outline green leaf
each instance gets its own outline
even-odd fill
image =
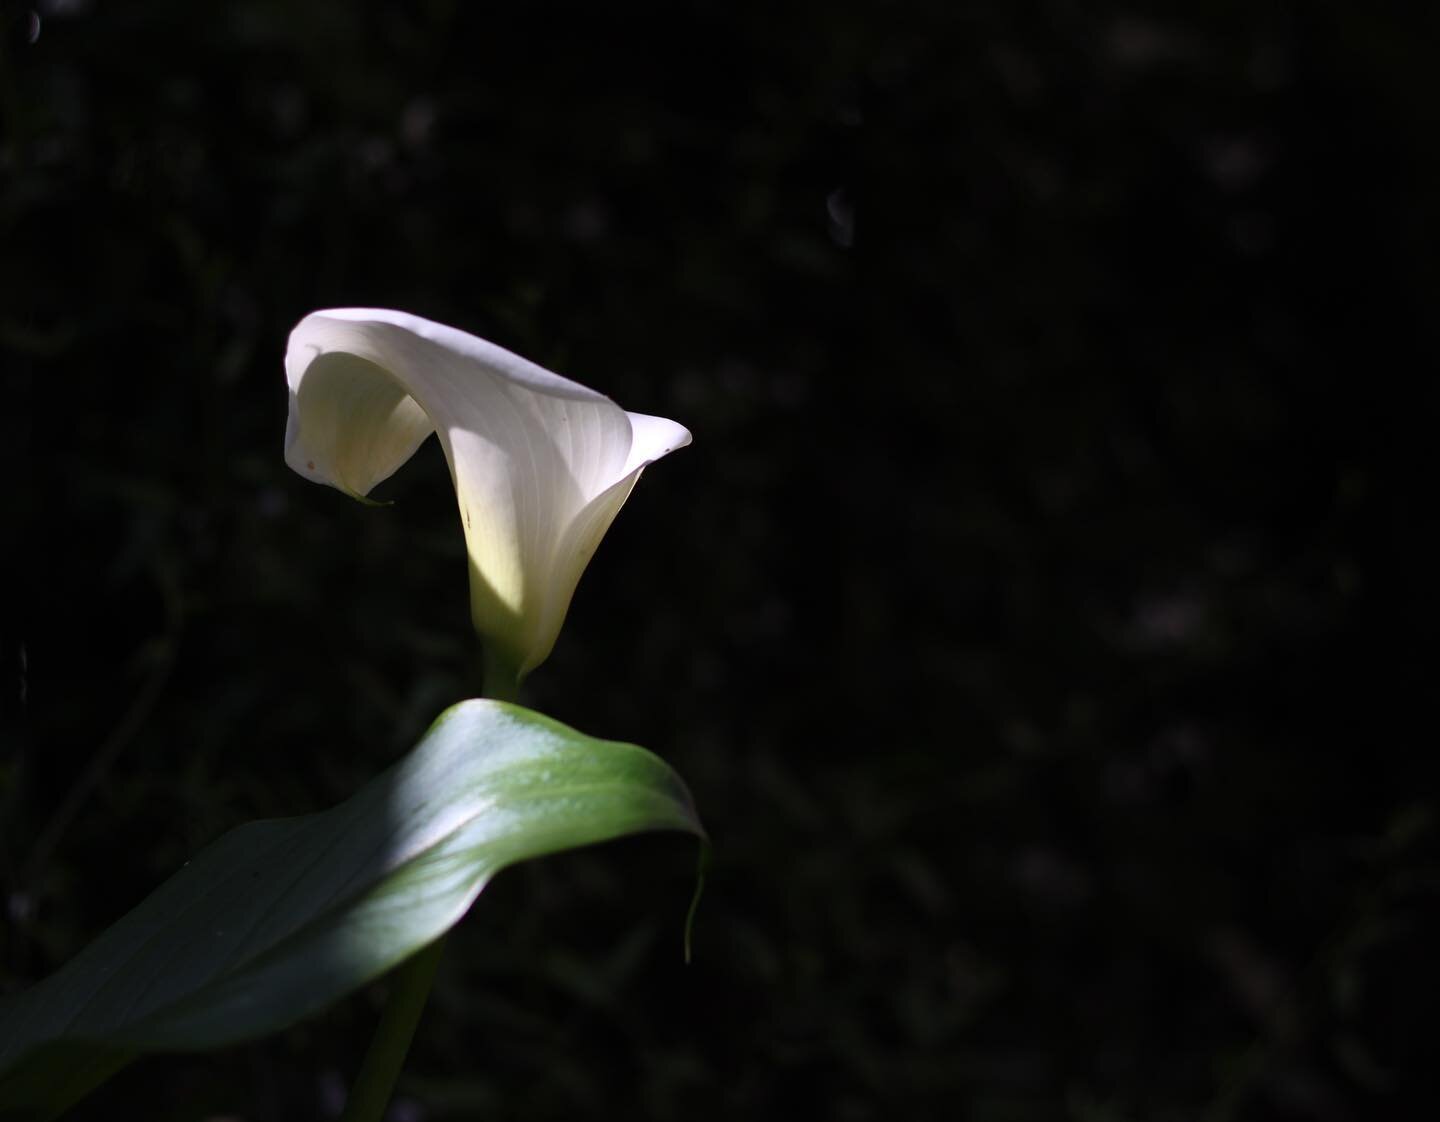
[[[142,1052],[206,1050],[269,1033],[310,1015],[396,966],[454,926],[495,872],[514,862],[647,830],[670,829],[704,835],[687,790],[665,763],[637,746],[596,740],[518,706],[488,700],[462,702],[443,713],[415,750],[344,803],[320,814],[243,825],[215,841],[56,974],[0,1004],[0,1120],[36,1122],[53,1117]]]

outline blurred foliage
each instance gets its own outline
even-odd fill
[[[1436,990],[1437,786],[1427,705],[1437,609],[1425,473],[1434,430],[1440,112],[1430,51],[1440,16],[1359,6],[1213,4],[1159,14],[1107,4],[588,7],[322,3],[5,3],[0,115],[0,441],[6,449],[5,741],[0,759],[1,985],[22,985],[61,962],[208,839],[245,818],[314,810],[346,796],[477,683],[458,519],[434,442],[365,509],[287,473],[282,462],[285,332],[309,309],[352,304],[398,307],[466,328],[695,432],[695,445],[649,472],[585,577],[554,658],[533,677],[528,703],[588,732],[652,746],[688,777],[719,850],[690,968],[678,954],[691,851],[676,839],[643,839],[506,873],[456,935],[407,1077],[403,1118],[1260,1119],[1420,1118],[1438,1100],[1427,1015]],[[276,1039],[217,1056],[139,1064],[77,1117],[302,1119],[332,1114],[373,1024],[373,994]]]

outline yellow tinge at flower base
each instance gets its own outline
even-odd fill
[[[291,332],[285,362],[290,394],[285,453],[287,464],[305,477],[362,498],[403,464],[431,432],[437,433],[453,477],[469,555],[472,618],[493,659],[519,678],[541,663],[552,650],[580,575],[646,465],[691,442],[690,432],[672,420],[624,411],[607,397],[467,333],[401,312],[375,309],[337,309],[310,313]]]

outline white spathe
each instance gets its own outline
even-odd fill
[[[475,336],[403,312],[376,309],[333,309],[308,314],[290,334],[285,363],[290,393],[285,455],[290,468],[361,499],[405,462],[432,431],[437,432],[454,480],[470,561],[472,615],[475,627],[504,663],[521,677],[543,661],[552,649],[582,571],[646,465],[691,441],[687,429],[668,419],[626,412],[610,399]]]

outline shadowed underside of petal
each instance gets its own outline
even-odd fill
[[[297,391],[292,394],[286,441],[286,459],[289,466],[306,477],[329,484],[359,499],[403,465],[433,430],[431,420],[394,378],[374,364],[349,354],[334,352],[319,355],[308,365]]]

